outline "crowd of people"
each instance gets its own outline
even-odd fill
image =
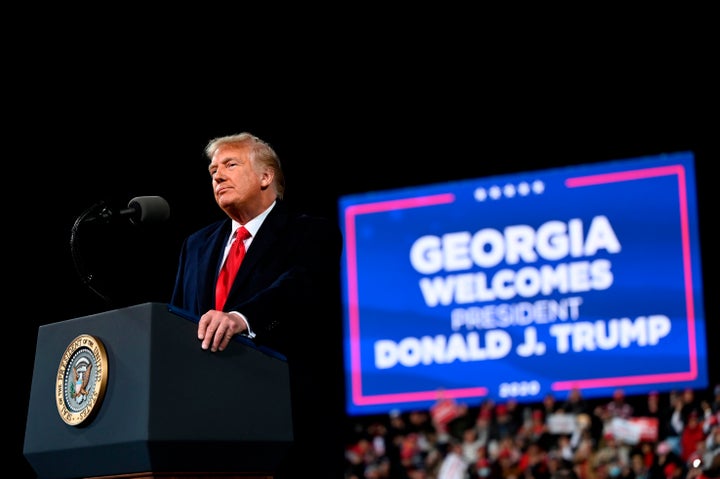
[[[622,388],[615,389],[612,398],[585,399],[581,389],[573,389],[561,398],[549,392],[540,402],[524,404],[512,399],[500,402],[487,399],[476,406],[470,406],[439,391],[436,402],[428,410],[392,411],[387,415],[361,416],[354,418],[345,449],[345,479],[700,479],[720,477],[720,384],[707,391],[688,389],[628,397]]]

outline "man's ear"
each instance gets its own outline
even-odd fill
[[[265,188],[271,185],[273,181],[275,171],[270,168],[266,168],[261,175],[260,179],[261,185],[264,189]]]

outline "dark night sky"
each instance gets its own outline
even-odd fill
[[[11,437],[23,438],[36,331],[40,325],[103,311],[107,306],[81,282],[71,259],[69,240],[74,220],[98,200],[120,209],[135,195],[161,195],[171,206],[171,220],[155,228],[97,228],[83,231],[85,264],[95,274],[102,289],[121,306],[139,302],[168,300],[181,238],[220,215],[213,200],[202,148],[210,137],[248,130],[270,142],[282,158],[288,182],[287,199],[309,210],[337,218],[336,201],[340,195],[461,179],[689,150],[696,154],[707,329],[711,338],[718,338],[717,255],[713,242],[715,168],[718,158],[718,97],[704,71],[691,64],[671,76],[666,69],[650,69],[637,76],[630,61],[613,70],[590,67],[551,78],[523,70],[493,80],[462,70],[447,69],[443,79],[421,77],[421,68],[391,76],[387,70],[347,69],[341,75],[331,69],[313,81],[288,80],[285,70],[262,89],[242,83],[235,73],[221,85],[195,85],[183,71],[177,71],[178,82],[106,70],[14,91],[17,108],[9,112],[12,136],[6,148],[10,187],[6,188],[6,242],[11,249],[10,299],[14,313],[5,325],[21,327],[19,361],[24,373],[11,409],[16,421]],[[711,384],[720,382],[717,347],[711,347]],[[42,261],[44,272],[39,296],[31,267]],[[218,75],[201,64],[191,78]],[[23,468],[21,440],[15,440],[12,452]],[[41,245],[44,249],[42,260],[32,259]]]

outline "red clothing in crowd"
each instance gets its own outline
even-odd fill
[[[698,416],[693,411],[688,418],[688,422],[683,429],[680,439],[680,455],[683,462],[687,462],[690,457],[696,450],[700,441],[704,441],[706,436],[703,430],[702,423],[698,418]]]

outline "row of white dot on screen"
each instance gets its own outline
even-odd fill
[[[503,198],[512,198],[516,196],[527,196],[531,194],[539,195],[543,193],[545,189],[545,183],[539,180],[536,180],[531,183],[525,182],[521,182],[516,185],[512,184],[507,184],[503,186],[495,185],[488,188],[477,188],[474,192],[474,196],[475,200],[481,202],[489,199],[496,200]]]

